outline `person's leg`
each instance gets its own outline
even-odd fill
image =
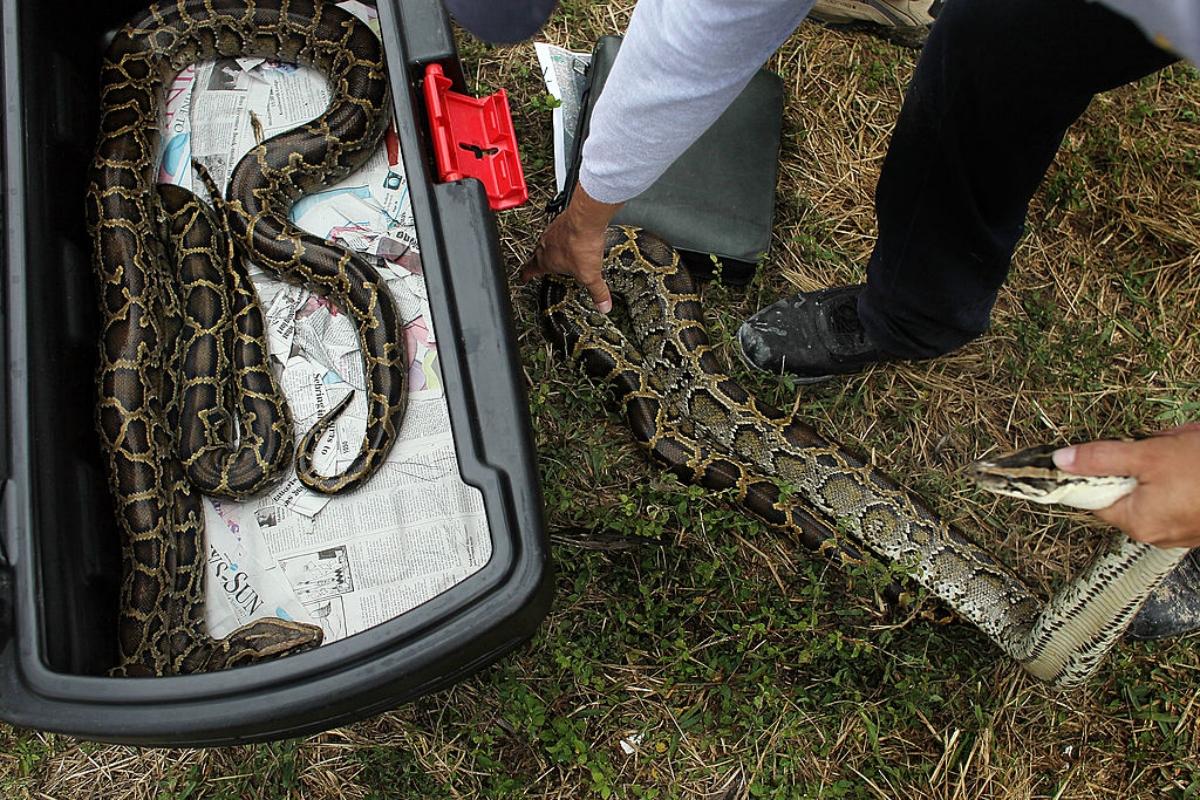
[[[1121,85],[1168,65],[1175,57],[1149,44],[1131,22],[1097,4],[1078,0],[948,0],[925,46],[890,144],[875,197],[880,235],[869,265],[867,287],[843,287],[789,297],[757,313],[738,332],[747,361],[770,371],[788,370],[807,382],[890,358],[928,358],[958,348],[984,331],[1024,223],[1028,202],[1053,158],[1069,125],[1084,111],[1093,94]],[[1133,640],[1179,635],[1200,629],[1200,550],[1193,550],[1150,598],[1125,634]]]
[[[868,266],[867,288],[859,302],[859,313],[870,338],[883,350],[897,356],[930,357],[954,350],[982,333],[1022,232],[1028,204],[1058,150],[1066,130],[1086,108],[1094,94],[1131,82],[1171,63],[1175,57],[1151,44],[1131,21],[1090,0],[948,0],[925,46],[889,146],[875,196],[879,238]]]
[[[868,266],[868,284],[827,294],[809,293],[786,299],[755,314],[738,332],[744,355],[750,364],[773,372],[786,371],[808,381],[857,370],[880,360],[928,358],[954,350],[982,333],[1022,229],[1028,203],[1057,151],[1067,127],[1082,113],[1093,95],[1161,69],[1175,58],[1148,42],[1129,20],[1088,0],[948,0],[941,10],[919,60],[892,137],[875,196],[880,236]],[[843,307],[857,302],[857,316]]]

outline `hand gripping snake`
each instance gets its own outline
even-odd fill
[[[676,252],[656,237],[633,228],[609,228],[603,274],[614,294],[625,299],[633,342],[605,315],[598,313],[575,282],[554,276],[543,281],[541,305],[550,335],[595,378],[612,384],[637,441],[658,461],[684,481],[731,492],[738,503],[776,529],[795,535],[802,544],[842,560],[858,561],[863,547],[898,565],[1034,675],[1063,688],[1088,678],[1131,620],[1148,594],[1188,551],[1184,548],[1158,549],[1115,534],[1085,568],[1045,604],[1010,568],[931,512],[923,502],[873,466],[821,436],[803,421],[763,404],[721,371],[704,330],[700,299]],[[1027,496],[1052,468],[1023,456],[978,465],[977,475],[992,475],[992,488],[1005,487]]]
[[[197,488],[239,495],[260,488],[291,453],[290,427],[265,366],[261,326],[246,309],[244,273],[217,280],[199,263],[184,268],[183,261],[220,258],[225,228],[242,256],[335,302],[356,324],[365,363],[368,426],[359,453],[343,475],[322,477],[312,468],[314,446],[342,408],[333,410],[300,440],[297,474],[307,487],[328,493],[358,487],[383,461],[396,438],[407,394],[403,338],[398,310],[373,267],[362,258],[296,228],[286,216],[300,195],[344,176],[368,160],[389,120],[390,96],[381,43],[366,25],[342,10],[318,0],[180,0],[153,5],[115,35],[102,65],[100,131],[86,202],[102,316],[97,426],[122,535],[123,577],[120,598],[118,675],[157,675],[218,669],[317,646],[321,629],[280,619],[252,621],[220,641],[209,638],[203,630],[203,518]],[[326,111],[309,123],[260,143],[238,163],[216,215],[203,210],[183,190],[154,188],[160,109],[165,82],[186,65],[216,57],[259,57],[314,67],[329,78],[332,98]],[[200,405],[221,403],[228,393],[216,383],[227,364],[236,375],[240,442],[228,446],[232,410],[201,415]],[[199,316],[221,306],[233,318],[234,333],[221,332]],[[173,288],[167,250],[180,262],[184,288]],[[179,436],[174,424],[194,414],[200,425]],[[185,364],[178,375],[170,364]]]

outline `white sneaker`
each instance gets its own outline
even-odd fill
[[[912,47],[921,47],[944,0],[816,0],[809,17],[828,25],[870,29],[899,44]]]

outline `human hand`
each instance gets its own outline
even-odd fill
[[[539,240],[529,261],[521,268],[520,279],[524,283],[538,276],[552,273],[572,276],[586,288],[599,311],[606,314],[612,309],[611,293],[602,275],[602,267],[605,231],[610,221],[623,204],[608,204],[593,200],[578,183],[573,192],[571,201],[565,210],[548,225]]]
[[[1097,441],[1060,449],[1053,454],[1055,464],[1063,471],[1084,475],[1121,475],[1135,477],[1139,484],[1132,492],[1106,508],[1093,512],[1101,519],[1119,528],[1132,538],[1161,547],[1200,547],[1200,421],[1161,432],[1143,440],[1129,442]]]

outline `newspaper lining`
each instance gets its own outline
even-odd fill
[[[552,114],[555,174],[557,192],[563,192],[576,145],[574,141],[577,131],[583,96],[586,86],[586,73],[591,61],[591,54],[575,52],[539,41],[534,47],[548,93],[559,101]]]
[[[451,588],[482,567],[492,554],[482,495],[462,482],[456,459],[407,186],[394,125],[368,164],[341,182],[298,201],[291,219],[302,228],[373,257],[401,311],[409,360],[409,401],[397,445],[373,478],[352,494],[331,497],[311,492],[291,472],[279,483],[246,503],[204,498],[209,558],[205,613],[211,636],[220,637],[256,617],[277,616],[322,625],[328,644],[390,619]],[[259,141],[311,119],[326,109],[330,93],[325,78],[314,70],[256,59],[226,59],[189,66],[168,86],[159,179],[205,194],[192,168],[192,159],[204,165],[222,188],[239,158]],[[341,473],[358,452],[366,427],[363,366],[355,327],[332,303],[249,265],[266,319],[271,359],[292,413],[297,439],[349,393],[351,401],[319,444],[315,466],[323,474]],[[338,4],[379,30],[374,9],[355,0]]]

